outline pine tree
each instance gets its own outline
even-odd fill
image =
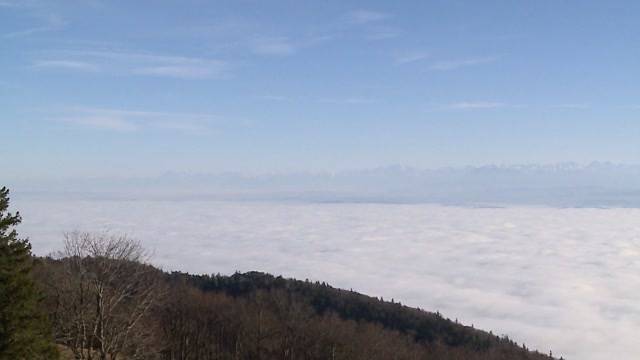
[[[31,254],[31,246],[27,239],[19,239],[15,227],[22,221],[19,213],[12,214],[8,212],[9,202],[9,191],[4,186],[0,191],[0,360],[57,359],[57,351],[51,339],[51,334],[47,319],[40,307],[41,296],[31,276],[33,261]]]

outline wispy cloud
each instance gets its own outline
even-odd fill
[[[350,23],[355,24],[366,24],[374,22],[378,22],[386,19],[390,17],[390,15],[386,13],[368,10],[361,9],[357,10],[351,12],[347,14],[347,18]]]
[[[154,126],[160,129],[175,131],[185,134],[202,134],[209,133],[211,130],[202,124],[199,124],[192,121],[163,120],[165,121],[159,121],[154,124]]]
[[[285,101],[291,100],[289,97],[281,95],[262,95],[258,96],[258,97],[265,100],[276,101],[280,102]]]
[[[382,27],[374,27],[367,30],[365,37],[368,40],[385,40],[395,38],[401,35],[402,31],[396,28],[386,26]]]
[[[422,51],[413,51],[415,52],[410,52],[402,54],[396,55],[394,60],[396,64],[400,65],[425,60],[430,58],[430,54],[428,52]]]
[[[492,63],[498,60],[500,58],[497,56],[488,56],[486,57],[476,57],[461,59],[442,61],[435,62],[430,68],[431,70],[442,71],[454,70],[456,69],[478,65]]]
[[[187,35],[205,39],[213,43],[215,49],[222,52],[248,52],[255,55],[264,56],[285,56],[295,54],[299,49],[316,45],[332,38],[331,34],[322,33],[308,34],[297,33],[293,34],[278,32],[264,28],[254,21],[237,17],[233,18],[215,20],[212,24],[191,27],[181,30]]]
[[[19,9],[26,9],[33,10],[38,8],[38,6],[42,5],[40,1],[34,0],[0,0],[0,7]]]
[[[99,71],[149,76],[166,77],[185,79],[204,79],[219,78],[228,74],[229,64],[220,60],[177,56],[161,55],[150,53],[139,53],[122,51],[86,50],[72,50],[70,51],[59,51],[48,54],[51,58],[47,59],[39,59],[33,62],[36,68],[57,68],[72,71]]]
[[[241,53],[246,52],[259,56],[289,56],[343,37],[347,34],[353,32],[359,32],[366,40],[379,40],[393,38],[401,34],[401,29],[385,25],[384,20],[390,17],[387,13],[364,10],[357,10],[344,14],[341,18],[334,22],[329,21],[309,32],[275,30],[271,28],[265,28],[258,23],[249,19],[239,18],[218,19],[209,24],[193,26],[181,29],[181,33],[187,36],[200,38],[211,42],[217,51],[231,53]]]
[[[578,103],[566,103],[564,104],[560,104],[552,106],[553,108],[560,109],[586,109],[590,108],[590,104]]]
[[[375,102],[375,100],[370,98],[358,97],[349,97],[345,98],[320,98],[316,100],[321,103],[342,104],[349,104],[353,105],[364,104],[370,104]]]
[[[39,60],[33,63],[33,67],[38,68],[56,68],[68,70],[87,71],[93,72],[94,71],[98,71],[99,67],[95,64],[89,63],[83,61],[67,60]]]
[[[510,103],[495,101],[461,101],[447,104],[439,104],[441,105],[434,104],[430,107],[430,111],[455,110],[480,110],[503,109],[529,109],[533,108],[542,109],[564,109],[571,110],[573,109],[578,110],[591,108],[591,106],[587,104],[575,104],[571,103],[555,105],[538,105]]]
[[[296,48],[292,42],[286,37],[256,37],[251,41],[250,46],[253,53],[261,55],[267,55],[284,56],[293,54],[296,50]]]
[[[33,15],[42,25],[35,26],[24,29],[16,30],[2,35],[3,38],[8,39],[19,38],[35,34],[40,33],[58,30],[64,27],[68,23],[63,18],[55,14],[48,14],[44,15],[36,11]],[[26,6],[22,7],[18,5],[14,6],[10,5],[13,3],[7,3],[3,6],[1,2],[0,7],[4,7],[23,8],[32,10],[32,6]]]
[[[219,76],[220,70],[218,66],[203,66],[199,64],[196,65],[192,64],[186,65],[174,65],[152,66],[144,67],[133,69],[133,74],[143,75],[147,75],[165,77],[169,77],[185,79],[198,79],[213,78]]]
[[[55,29],[49,26],[42,26],[40,27],[35,27],[22,30],[20,30],[8,33],[2,35],[3,38],[8,39],[22,37],[27,36],[38,33],[50,31]]]
[[[297,96],[271,95],[260,95],[259,98],[261,99],[278,102],[290,101],[294,101],[304,103],[315,103],[338,104],[354,105],[365,104],[371,104],[376,102],[376,100],[371,98],[356,96],[339,98],[341,97],[319,97]]]
[[[490,109],[503,108],[508,106],[507,104],[500,102],[478,101],[472,101],[470,102],[460,102],[449,104],[446,108],[453,109]]]
[[[400,29],[386,24],[387,19],[391,18],[391,15],[387,13],[363,9],[352,11],[346,14],[346,16],[348,27],[343,31],[351,31],[350,27],[362,28],[364,32],[364,39],[373,41],[390,39],[398,37],[402,32]]]
[[[17,1],[3,0],[1,1],[0,2],[0,7],[13,8],[22,7],[21,2]]]
[[[133,132],[145,130],[170,130],[185,134],[205,134],[210,132],[210,127],[217,119],[215,115],[205,114],[163,112],[87,107],[73,107],[64,109],[52,118],[60,122],[96,129],[120,132]]]
[[[116,131],[121,132],[129,132],[136,131],[139,127],[133,122],[129,121],[123,117],[111,115],[96,115],[90,114],[85,116],[75,117],[66,117],[61,120],[67,123],[79,125],[92,128]]]

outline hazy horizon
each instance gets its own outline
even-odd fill
[[[131,177],[124,174],[119,177],[90,178],[37,179],[8,181],[16,196],[37,199],[56,198],[134,200],[182,200],[285,201],[319,203],[330,202],[357,203],[425,203],[449,205],[486,206],[528,205],[562,207],[640,207],[640,165],[594,162],[587,164],[576,163],[472,166],[457,168],[420,169],[403,166],[395,166],[335,172],[312,172],[245,174],[232,172],[218,173],[180,173],[170,172],[150,177]]]

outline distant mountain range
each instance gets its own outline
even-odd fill
[[[640,207],[640,165],[626,165],[603,162],[594,162],[589,164],[565,163],[546,165],[490,165],[486,166],[430,169],[420,169],[403,166],[392,166],[369,169],[337,172],[309,172],[248,175],[237,173],[197,174],[169,172],[157,177],[139,178],[111,178],[69,179],[52,182],[22,182],[14,186],[17,196],[65,194],[64,197],[133,198],[247,200],[335,202],[435,203],[453,205],[492,206],[520,204],[577,207]]]

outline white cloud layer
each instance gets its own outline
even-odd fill
[[[640,324],[640,209],[549,208],[545,207],[482,208],[448,207],[432,205],[238,203],[206,201],[108,201],[30,200],[17,196],[13,203],[25,218],[20,233],[29,236],[38,255],[60,248],[63,230],[109,230],[126,232],[138,238],[155,253],[155,263],[166,268],[201,273],[261,270],[292,277],[327,281],[336,286],[349,288],[431,310],[438,310],[447,316],[500,334],[505,333],[530,347],[575,359],[635,359],[640,352],[637,336]]]

